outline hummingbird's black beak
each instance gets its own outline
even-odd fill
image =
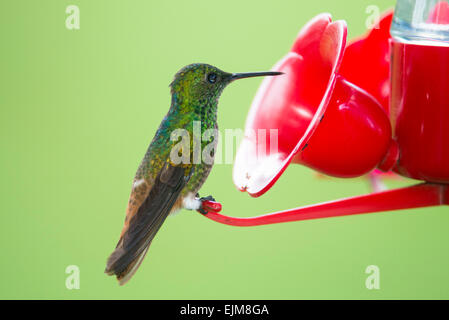
[[[255,72],[253,73],[236,73],[232,74],[231,78],[231,82],[232,81],[239,79],[249,78],[253,77],[270,76],[275,76],[285,74],[282,72]]]

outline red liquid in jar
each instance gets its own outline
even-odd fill
[[[400,158],[395,170],[402,175],[415,179],[438,183],[449,183],[449,47],[409,44],[392,41],[391,80],[392,84],[390,111],[394,138],[398,142],[400,150]]]

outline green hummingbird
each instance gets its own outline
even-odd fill
[[[211,196],[203,198],[199,197],[198,192],[208,176],[213,166],[213,152],[211,153],[212,161],[194,161],[192,143],[182,148],[176,152],[189,150],[188,157],[181,162],[173,160],[172,150],[178,143],[171,138],[173,132],[177,129],[184,129],[192,138],[193,134],[193,122],[200,122],[201,132],[209,129],[217,130],[217,107],[219,98],[224,88],[233,81],[238,79],[262,76],[273,76],[283,74],[279,72],[237,73],[228,73],[208,64],[191,64],[181,69],[175,76],[171,85],[171,105],[169,111],[162,121],[138,169],[133,181],[131,193],[126,211],[126,217],[119,241],[115,249],[108,259],[105,271],[108,275],[116,275],[120,285],[125,284],[136,272],[146,254],[153,239],[168,215],[177,211],[182,208],[199,211],[205,213],[202,204],[205,200],[214,200]],[[218,140],[211,141],[200,141],[203,149],[207,143],[211,143],[216,147]]]

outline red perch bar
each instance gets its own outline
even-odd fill
[[[220,214],[219,212],[210,211],[203,216],[219,223],[234,226],[244,227],[257,226],[289,222],[345,216],[360,214],[399,210],[444,205],[449,205],[449,185],[425,183],[409,187],[349,198],[312,205],[248,218],[232,217]],[[214,208],[222,206],[213,203],[205,203],[205,207]]]

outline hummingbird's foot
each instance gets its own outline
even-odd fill
[[[221,210],[221,206],[220,204],[216,202],[215,198],[211,196],[206,196],[208,197],[203,197],[199,198],[200,203],[201,201],[201,206],[197,211],[203,214],[204,215],[211,211],[215,211],[216,212]],[[199,197],[198,193],[197,196],[198,197]]]
[[[199,199],[201,202],[206,201],[210,201],[214,202],[216,201],[214,197],[210,195],[206,197],[202,197]]]

